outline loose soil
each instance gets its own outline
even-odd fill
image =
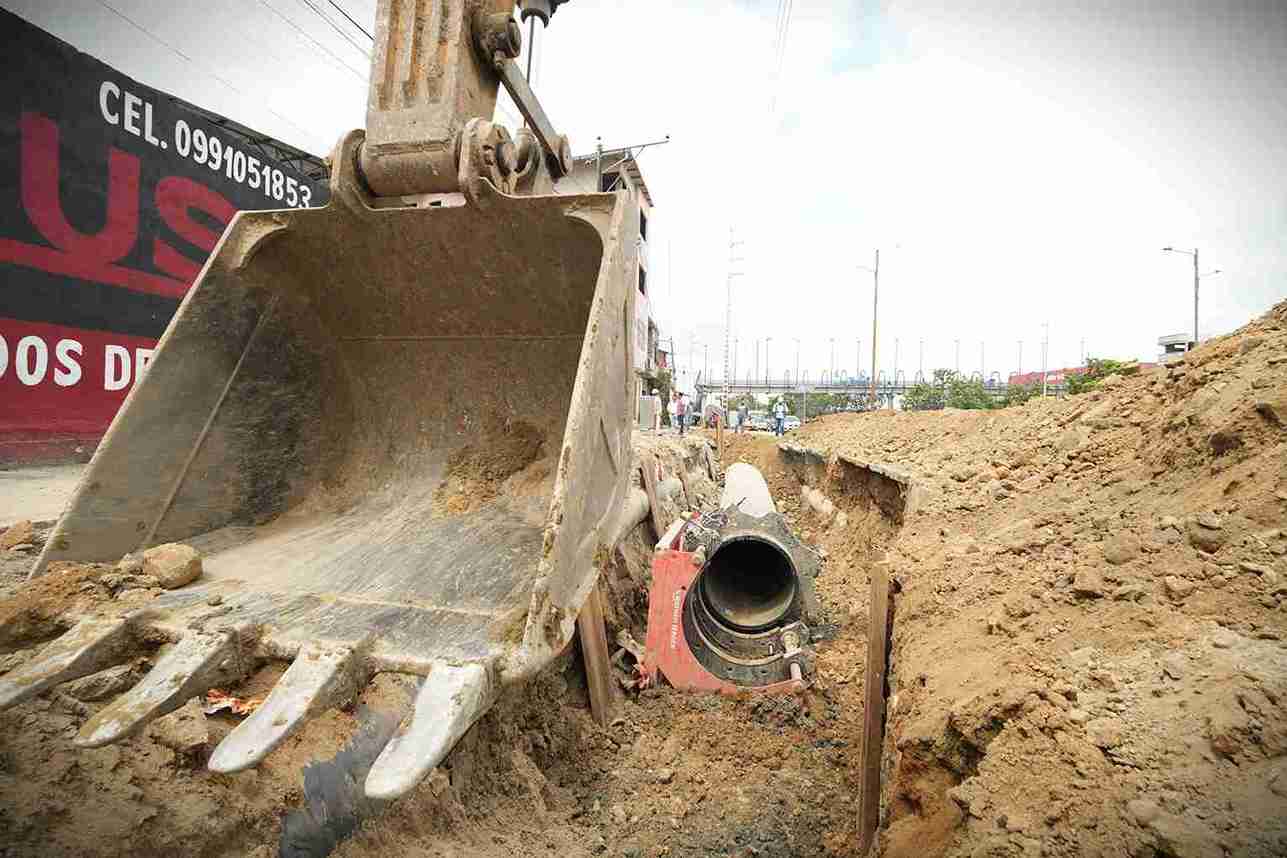
[[[621,695],[618,717],[606,728],[593,722],[575,649],[525,688],[511,689],[428,781],[392,806],[363,807],[335,838],[302,836],[301,811],[324,814],[309,786],[329,760],[357,754],[354,741],[384,723],[369,714],[405,708],[408,689],[374,684],[356,706],[317,718],[254,772],[218,777],[203,768],[205,749],[181,754],[158,741],[156,728],[114,747],[80,752],[70,744],[77,727],[103,703],[76,699],[66,687],[0,714],[0,841],[7,856],[153,855],[524,856],[853,856],[856,838],[869,570],[882,557],[897,580],[879,852],[889,856],[1266,856],[1287,854],[1287,369],[1287,303],[1232,335],[1206,343],[1179,364],[1105,382],[1097,392],[995,412],[835,415],[810,423],[788,440],[813,452],[784,457],[773,437],[728,435],[724,462],[746,460],[764,470],[781,511],[827,558],[816,584],[823,611],[814,684],[800,697],[717,698],[657,688]],[[603,570],[611,640],[623,629],[642,641],[652,526],[646,522],[625,538]],[[91,568],[31,631],[10,632],[0,652],[0,672],[34,654],[61,607],[108,612],[144,604],[150,591]],[[237,722],[233,715],[208,717],[211,745]],[[806,485],[834,505],[825,518],[801,491]],[[890,474],[904,474],[911,488],[901,494]]]

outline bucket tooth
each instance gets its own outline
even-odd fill
[[[256,765],[308,719],[352,696],[361,685],[359,659],[351,648],[329,649],[305,646],[274,687],[262,705],[231,732],[215,749],[208,764],[212,771],[223,773],[238,772]]]
[[[418,692],[412,713],[405,718],[398,731],[373,764],[365,780],[365,795],[372,799],[394,799],[410,791],[444,759],[458,740],[488,710],[496,695],[495,685],[486,667],[479,663],[461,666],[435,665]]]
[[[139,683],[93,717],[84,725],[74,741],[77,746],[85,748],[97,747],[117,741],[131,735],[153,720],[179,708],[189,699],[237,676],[229,667],[240,662],[235,633],[196,633],[180,639]]]
[[[129,639],[126,620],[85,619],[45,647],[32,661],[0,678],[0,711],[37,695],[61,683],[89,675],[123,661]]]

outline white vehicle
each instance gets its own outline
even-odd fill
[[[791,415],[787,415],[784,420],[784,430],[789,431],[794,429],[798,429],[801,425],[801,421],[797,416]]]

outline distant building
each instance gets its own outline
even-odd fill
[[[1081,374],[1087,371],[1087,366],[1051,369],[1046,372],[1046,383],[1050,386],[1056,386],[1064,384],[1067,376]],[[1013,385],[1021,385],[1042,384],[1042,371],[1036,371],[1022,374],[1013,373],[1009,375],[1008,384]]]
[[[1196,346],[1193,341],[1185,332],[1159,337],[1157,342],[1159,347],[1159,363],[1166,364],[1181,359],[1185,353]]]
[[[666,368],[661,355],[659,330],[653,318],[650,295],[648,230],[653,211],[653,201],[639,165],[629,149],[574,156],[571,172],[556,183],[556,192],[564,194],[626,191],[639,210],[639,233],[637,237],[637,268],[635,280],[637,285],[633,346],[638,409],[636,418],[641,419],[644,411],[652,406],[646,399],[660,370]]]
[[[624,189],[639,208],[638,265],[636,276],[637,289],[634,331],[634,352],[636,372],[641,376],[653,376],[658,368],[659,330],[653,319],[650,296],[648,230],[653,211],[653,201],[637,161],[628,149],[602,152],[601,160],[597,153],[574,156],[571,174],[556,182],[556,191],[564,194],[620,191]],[[600,165],[603,171],[601,178],[596,182]]]

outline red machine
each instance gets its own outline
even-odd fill
[[[817,556],[795,539],[777,513],[757,518],[730,509],[687,521],[668,547],[657,550],[653,560],[645,657],[641,669],[650,685],[664,679],[677,689],[735,694],[746,692],[792,693],[804,690],[813,666],[810,631],[805,621],[815,612],[811,582],[817,571]]]

